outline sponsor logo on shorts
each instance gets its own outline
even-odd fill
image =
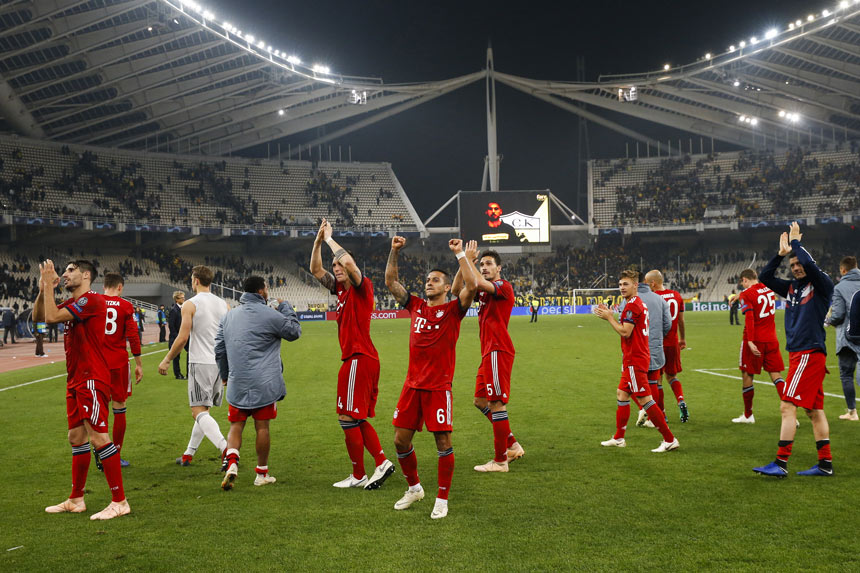
[[[399,411],[398,409],[395,409],[392,417],[396,419],[398,417]]]

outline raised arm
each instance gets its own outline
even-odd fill
[[[463,249],[463,241],[460,239],[451,239],[449,242],[449,247],[455,254],[460,266],[459,274],[461,275],[464,283],[463,287],[457,295],[459,300],[460,308],[465,311],[471,306],[477,292],[477,270],[472,261]],[[476,247],[476,243],[473,247],[473,254]]]
[[[40,286],[42,297],[42,309],[44,313],[45,323],[52,324],[71,321],[75,319],[74,315],[67,309],[58,309],[54,295],[54,285],[59,283],[59,277],[56,272],[53,262],[49,259],[40,265]]]
[[[760,282],[784,298],[787,297],[791,282],[787,280],[776,278],[775,273],[782,263],[783,259],[791,250],[788,239],[788,233],[783,232],[780,237],[779,248],[778,254],[770,260],[762,270],[758,277]]]
[[[400,248],[401,250],[407,241],[404,237],[396,236],[392,238],[392,243],[385,272],[385,282],[386,286],[399,304],[405,307],[410,295],[399,281],[398,259]]]
[[[832,279],[824,272],[820,269],[808,251],[802,246],[801,241],[802,235],[800,231],[799,225],[796,221],[792,223],[789,234],[789,240],[794,253],[797,257],[799,262],[803,267],[806,274],[810,279],[815,288],[817,293],[828,299],[832,298],[834,287]]]
[[[362,281],[362,275],[353,257],[332,238],[332,228],[329,222],[324,218],[321,228],[324,234],[323,239],[333,252],[334,259],[342,265],[352,285],[358,287]]]
[[[301,335],[301,325],[293,306],[288,302],[278,298],[279,305],[277,310],[280,314],[276,323],[277,330],[280,337],[289,341],[296,341]]]
[[[335,293],[336,282],[332,274],[325,270],[323,266],[321,254],[321,248],[324,241],[325,228],[327,223],[324,218],[322,223],[315,238],[311,255],[309,270],[312,275],[330,292]]]

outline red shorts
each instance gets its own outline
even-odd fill
[[[511,375],[514,356],[505,352],[492,351],[482,358],[476,378],[475,398],[485,398],[489,401],[500,401],[507,404],[509,400]]]
[[[741,371],[751,375],[760,374],[763,368],[765,372],[780,372],[784,370],[784,363],[778,342],[754,342],[761,355],[755,356],[746,341],[742,341],[741,345],[739,367]]]
[[[647,374],[647,379],[649,384],[659,384],[664,368],[654,370],[649,370]]]
[[[404,386],[394,412],[392,424],[396,427],[421,431],[423,422],[429,432],[452,432],[452,399],[450,390],[421,390]]]
[[[125,402],[128,397],[132,395],[132,388],[130,380],[130,369],[128,363],[127,366],[110,370],[111,380],[110,384],[111,400],[117,402]]]
[[[681,351],[679,344],[676,344],[671,346],[664,346],[665,364],[662,369],[662,373],[667,374],[665,375],[670,378],[683,371],[682,370],[680,355]]]
[[[378,385],[380,369],[380,364],[378,360],[365,355],[357,354],[343,362],[338,374],[337,401],[336,410],[338,414],[346,415],[358,420],[374,417],[378,393]]]
[[[826,354],[818,350],[803,352],[789,352],[789,370],[781,399],[802,408],[814,410],[823,410],[823,379],[828,372],[826,368]]]
[[[277,402],[276,402],[269,405],[251,410],[242,409],[236,408],[232,405],[228,405],[228,421],[233,422],[241,422],[247,420],[248,417],[252,417],[256,420],[271,420],[277,418]]]
[[[648,375],[646,371],[637,371],[631,365],[623,369],[618,389],[637,397],[650,396],[650,389],[648,383]]]
[[[108,433],[108,405],[107,386],[93,380],[88,380],[85,385],[67,389],[66,399],[67,409],[68,429],[72,429],[83,425],[85,421],[89,422],[93,429],[100,433]]]

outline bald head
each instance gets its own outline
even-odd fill
[[[645,274],[645,281],[653,291],[663,290],[663,283],[664,279],[662,273],[658,270],[655,269],[650,271]]]

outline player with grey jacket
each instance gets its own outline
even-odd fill
[[[281,358],[281,340],[296,341],[301,335],[301,325],[291,304],[280,299],[277,311],[267,305],[268,287],[263,277],[253,276],[244,281],[244,293],[240,298],[240,305],[223,317],[215,339],[215,354],[221,377],[227,385],[226,395],[229,405],[228,418],[231,424],[225,454],[226,473],[221,485],[225,491],[232,489],[238,472],[239,452],[242,432],[248,417],[253,417],[256,434],[257,463],[255,485],[268,485],[276,481],[268,472],[268,460],[270,445],[269,422],[277,416],[277,402],[285,397],[286,391]]]
[[[860,384],[860,370],[856,369],[860,358],[860,346],[853,344],[847,340],[845,333],[847,322],[847,314],[850,303],[855,293],[860,290],[860,271],[857,267],[857,259],[852,256],[846,256],[840,263],[841,278],[834,290],[830,315],[827,321],[828,325],[836,327],[836,347],[841,381],[848,411],[838,418],[855,421],[859,420],[856,408],[855,373],[857,377],[857,383]]]

